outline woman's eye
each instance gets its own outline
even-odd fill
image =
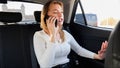
[[[54,12],[52,13],[57,14],[59,12]]]

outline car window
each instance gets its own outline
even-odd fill
[[[85,15],[86,20],[88,25],[90,26],[101,27],[114,28],[116,24],[117,24],[120,19],[120,12],[119,8],[120,4],[119,5],[120,1],[118,0],[81,0],[81,2]],[[78,3],[77,8],[77,9],[74,20],[76,23],[80,23],[84,24],[85,22],[83,16],[83,14],[80,7],[80,3]]]
[[[80,9],[80,4],[77,4],[77,8],[74,20],[76,23],[85,24],[85,22],[82,12],[81,7]]]
[[[28,23],[26,24],[31,24],[36,23],[35,20],[34,15],[34,11],[41,11],[43,6],[42,4],[33,3],[21,2],[16,1],[18,2],[14,1],[8,1],[7,4],[0,4],[0,11],[14,12],[21,12],[23,17],[22,21],[18,23],[24,24]]]

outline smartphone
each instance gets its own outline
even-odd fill
[[[46,14],[44,20],[46,25],[46,19],[48,19],[50,17],[47,15]],[[55,27],[57,27],[57,18],[55,22]]]
[[[55,27],[57,27],[57,18],[55,22]]]

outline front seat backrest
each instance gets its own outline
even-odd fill
[[[113,30],[110,35],[109,39],[108,43],[109,41],[107,50],[106,52],[105,63],[105,68],[120,68],[120,20],[117,25]]]

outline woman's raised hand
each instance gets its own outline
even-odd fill
[[[98,52],[98,55],[100,59],[104,59],[105,57],[106,50],[108,46],[108,42],[106,41],[102,43],[101,48]]]

